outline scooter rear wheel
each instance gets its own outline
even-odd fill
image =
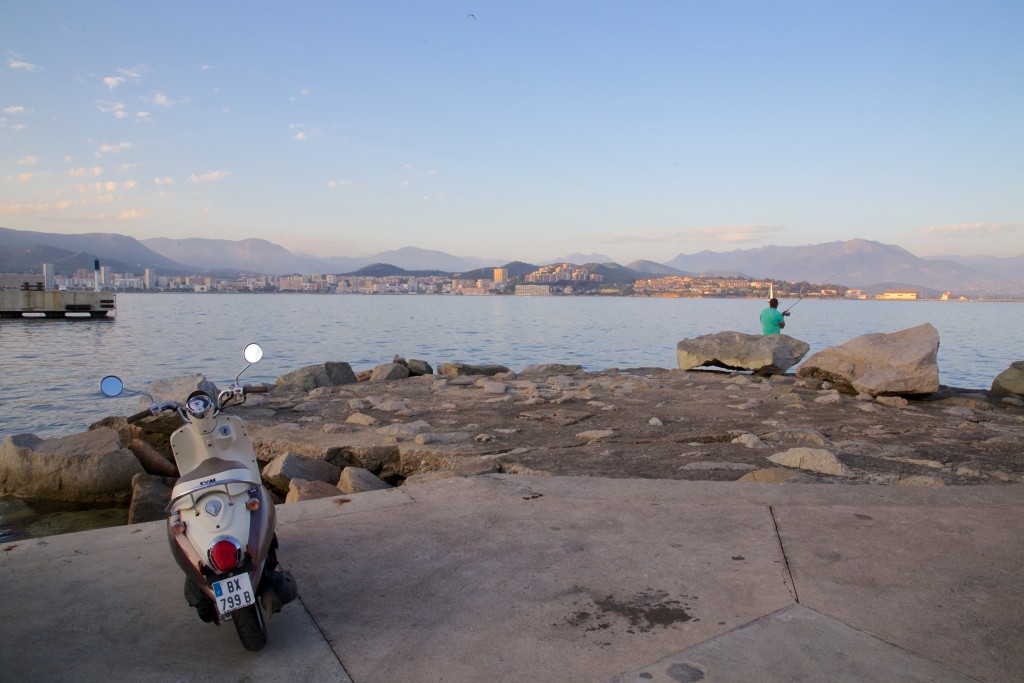
[[[261,650],[268,643],[268,633],[266,619],[262,609],[258,603],[235,611],[232,616],[240,641],[245,649],[251,651]]]

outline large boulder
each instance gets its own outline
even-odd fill
[[[108,503],[124,504],[128,502],[132,494],[132,480],[134,475],[145,472],[138,459],[130,449],[122,448],[118,432],[109,428],[100,428],[63,437],[43,440],[33,435],[18,435],[6,438],[0,445],[0,493],[11,493],[24,497],[71,502]]]
[[[140,398],[140,408],[147,408],[153,403],[167,402],[169,401],[184,402],[191,393],[198,390],[203,391],[213,397],[218,395],[218,387],[201,373],[192,375],[188,375],[154,381],[143,387],[143,392],[148,395]]]
[[[364,468],[354,467],[346,467],[343,471],[336,487],[346,493],[352,494],[356,493],[394,488],[392,486]]]
[[[922,396],[931,394],[939,390],[939,375],[937,361],[939,334],[933,325],[926,323],[915,327],[891,333],[873,333],[860,336],[840,345],[827,348],[812,355],[800,367],[796,373],[801,377],[832,382],[841,390],[879,396]]]
[[[322,459],[289,451],[277,457],[264,467],[262,474],[264,480],[282,491],[288,491],[292,479],[303,479],[309,481],[322,481],[335,485],[339,479],[342,469]]]
[[[310,391],[316,388],[357,383],[357,379],[349,364],[345,362],[328,362],[321,364],[307,366],[281,376],[276,379],[276,385],[284,387],[295,388],[305,391]]]
[[[472,375],[476,375],[493,376],[499,374],[511,372],[508,367],[495,364],[475,365],[456,362],[442,364],[438,369],[438,374],[445,377],[454,377]]]
[[[1024,396],[1024,360],[1012,362],[1010,366],[996,377],[992,384],[991,389],[993,393],[1004,396],[1008,396],[1015,395]]]
[[[677,342],[677,360],[680,369],[687,370],[697,367],[708,366],[737,370],[749,370],[761,375],[781,374],[799,362],[809,350],[809,344],[787,335],[752,335],[734,331],[723,331]]]
[[[374,368],[370,374],[369,381],[374,382],[386,381],[404,379],[410,377],[410,367],[406,364],[393,362],[379,365]]]

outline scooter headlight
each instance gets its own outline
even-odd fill
[[[242,560],[242,548],[237,540],[229,536],[223,536],[216,539],[211,545],[208,550],[208,558],[212,566],[216,571],[221,572],[229,571],[235,568]]]

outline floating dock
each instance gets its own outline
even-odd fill
[[[19,318],[103,318],[116,316],[116,295],[111,292],[77,291],[44,291],[40,287],[24,287],[19,291],[0,291],[0,318],[6,319]]]

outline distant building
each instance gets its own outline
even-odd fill
[[[493,279],[495,284],[501,286],[505,285],[508,281],[508,269],[504,268],[494,268]]]
[[[55,268],[54,264],[48,263],[44,263],[42,266],[42,273],[45,290],[50,291],[55,290]]]
[[[157,278],[155,270],[151,268],[146,268],[144,271],[144,275],[143,279],[144,283],[144,288],[147,290],[152,290],[157,288]]]
[[[876,296],[876,299],[883,300],[917,300],[918,296],[918,292],[914,290],[890,290]]]
[[[551,295],[551,289],[549,285],[529,284],[515,286],[515,296],[544,296]]]

